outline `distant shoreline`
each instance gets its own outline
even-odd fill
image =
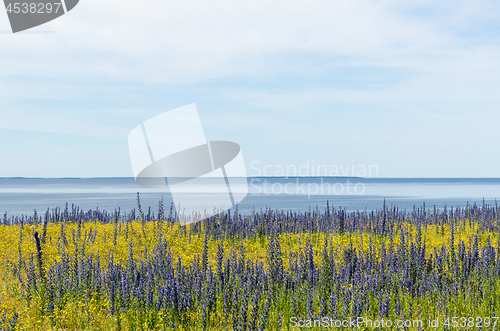
[[[288,176],[290,177],[281,176],[277,177],[265,176],[259,177],[247,177],[248,185],[264,185],[267,183],[285,184],[292,183],[298,185],[305,183],[321,185],[329,183],[342,183],[347,184],[351,183],[355,184],[360,183],[370,185],[388,184],[389,185],[408,185],[419,184],[432,186],[442,184],[453,185],[457,184],[471,185],[475,184],[486,185],[500,185],[500,178],[395,178],[373,177],[315,176]],[[134,177],[94,177],[84,178],[70,177],[56,178],[4,177],[0,177],[0,187],[8,188],[38,186],[90,186],[101,185],[121,187],[127,186],[128,187],[137,186],[137,190],[141,188],[136,182]],[[203,183],[209,184],[220,180],[220,177],[197,177],[198,184]],[[231,178],[239,178],[237,177],[228,177]]]
[[[302,179],[318,179],[322,178],[333,179],[353,179],[376,180],[500,180],[500,177],[367,177],[345,176],[247,176],[247,178],[262,179],[293,179],[297,178]],[[134,177],[0,177],[0,180],[76,180],[93,180],[116,179],[129,179],[134,180]],[[208,179],[215,178],[221,178],[219,177],[203,177]],[[231,178],[245,178],[243,177],[228,177]]]

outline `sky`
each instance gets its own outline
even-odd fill
[[[128,135],[134,127],[163,112],[192,103],[196,104],[207,140],[232,140],[240,145],[249,176],[258,176],[267,165],[267,175],[279,175],[280,168],[323,165],[330,169],[377,168],[377,177],[500,177],[499,129],[500,67],[500,3],[496,1],[322,1],[318,0],[296,1],[201,1],[82,0],[71,12],[55,20],[24,32],[12,34],[6,12],[0,9],[0,177],[133,177],[128,150]]]

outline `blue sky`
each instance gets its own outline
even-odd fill
[[[0,176],[67,177],[132,176],[127,144],[128,133],[137,125],[162,112],[195,102],[208,140],[233,140],[241,145],[249,175],[256,175],[249,164],[279,166],[311,164],[332,166],[377,165],[379,177],[500,177],[499,129],[500,49],[500,3],[489,1],[255,1],[247,3],[224,1],[193,1],[189,2],[120,0],[81,0],[78,6],[67,15],[25,33],[11,34],[6,13],[0,14]]]

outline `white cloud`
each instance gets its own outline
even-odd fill
[[[282,56],[286,67],[286,58],[288,53],[323,53],[329,56],[353,57],[346,61],[385,65],[399,65],[411,63],[413,54],[449,47],[450,39],[428,22],[403,15],[392,9],[391,2],[353,1],[261,1],[243,2],[221,1],[154,1],[147,3],[136,0],[115,0],[109,1],[83,0],[72,12],[61,18],[35,29],[57,31],[52,34],[1,35],[4,50],[0,56],[1,62],[11,64],[0,69],[2,75],[41,75],[51,77],[71,77],[76,80],[91,80],[97,78],[124,79],[147,82],[194,82],[210,77],[218,77],[230,74],[254,74],[256,70],[263,75],[269,69],[265,61],[272,56]],[[8,25],[5,17],[1,25]]]
[[[359,149],[358,160],[364,152],[380,164],[385,174],[431,176],[439,172],[422,159],[411,168],[404,166],[413,155],[405,150],[400,158],[385,159],[362,144],[368,139],[368,147],[385,144],[398,135],[395,146],[417,148],[421,157],[427,153],[445,163],[463,147],[478,146],[475,154],[486,153],[489,147],[480,143],[500,138],[495,130],[500,68],[500,51],[493,22],[498,19],[498,5],[491,1],[321,1],[317,0],[236,2],[230,1],[194,1],[83,0],[69,14],[33,30],[56,32],[40,34],[0,34],[0,128],[94,136],[126,137],[130,128],[161,112],[196,100],[201,95],[194,90],[205,83],[205,101],[214,103],[233,102],[230,106],[213,107],[214,111],[207,118],[205,130],[217,133],[217,138],[224,139],[223,130],[240,133],[233,140],[245,142],[248,154],[255,158],[261,155],[291,160],[300,155],[326,150],[333,143],[331,123],[326,121],[327,111],[334,112],[349,125],[361,114],[370,114],[359,126],[335,131],[335,138],[350,136],[350,145],[343,146],[346,160],[350,160],[349,150]],[[310,72],[319,77],[330,69],[348,67],[396,68],[409,73],[409,77],[375,90],[337,86],[309,86],[305,83],[293,89],[285,89],[289,72],[300,78]],[[138,91],[130,99],[145,100],[144,109],[124,101],[126,84],[174,87],[187,97],[164,104],[147,103],[148,94]],[[262,145],[262,136],[274,140],[273,148],[281,149],[292,141],[294,151],[277,153]],[[255,78],[257,83],[247,88],[224,80],[229,77]],[[452,170],[454,174],[472,175],[474,168],[470,160]],[[260,109],[259,117],[229,109],[238,102],[246,109]],[[0,15],[0,30],[9,30],[7,15]],[[485,175],[500,174],[494,167],[488,165]],[[449,145],[451,152],[441,153],[439,142]],[[270,77],[273,88],[258,85]],[[426,127],[434,132],[423,137],[421,133]],[[202,117],[206,105],[198,104]],[[488,154],[490,165],[496,155]],[[386,118],[391,118],[391,124],[383,124]],[[447,172],[443,165],[439,176]],[[72,102],[83,106],[72,108]],[[469,135],[456,135],[461,130]],[[471,120],[467,117],[472,113],[476,118]],[[209,85],[218,79],[218,86]],[[438,131],[443,122],[443,132]],[[482,121],[487,122],[481,130]]]

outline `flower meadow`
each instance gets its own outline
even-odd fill
[[[161,200],[157,212],[143,212],[138,195],[138,207],[129,213],[93,210],[83,211],[73,205],[49,210],[43,214],[17,217],[4,215],[0,227],[1,280],[0,285],[0,328],[8,330],[284,330],[300,329],[294,321],[314,321],[326,318],[337,321],[361,318],[376,320],[421,320],[423,324],[378,328],[366,325],[333,327],[345,330],[430,330],[430,321],[440,319],[439,330],[495,330],[500,306],[500,208],[496,205],[472,204],[459,208],[416,207],[411,210],[402,210],[384,203],[379,210],[350,212],[327,202],[325,207],[298,213],[266,209],[243,216],[236,211],[222,213],[194,224],[180,226],[172,207],[165,209]],[[313,325],[307,329],[321,330],[325,326]],[[454,318],[455,325],[443,323]],[[480,325],[475,322],[478,317],[482,319]]]

